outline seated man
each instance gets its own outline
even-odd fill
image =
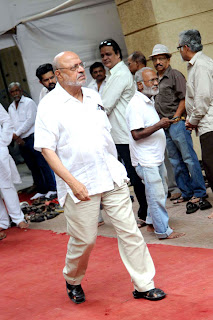
[[[28,224],[25,222],[23,213],[21,210],[17,193],[13,183],[21,183],[20,177],[17,170],[16,166],[12,158],[9,154],[8,147],[12,139],[13,132],[13,128],[8,114],[0,103],[0,169],[0,191],[4,199],[4,203],[0,194],[0,231],[7,229],[10,225],[10,221],[9,216],[16,225],[20,228],[28,228]],[[0,238],[1,239],[5,238],[5,234],[1,231]]]
[[[173,121],[166,118],[159,119],[159,117],[155,109],[153,96],[157,95],[159,90],[158,85],[159,80],[155,72],[150,68],[143,68],[136,72],[136,81],[140,92],[136,91],[128,106],[126,114],[127,124],[129,129],[130,149],[132,164],[136,169],[137,174],[141,178],[145,185],[145,189],[148,206],[146,222],[148,225],[147,230],[155,232],[159,239],[172,239],[180,237],[185,234],[175,232],[170,228],[168,223],[169,219],[167,211],[165,207],[168,189],[167,184],[167,175],[164,163],[164,156],[166,144],[166,139],[165,134],[162,128],[168,128]]]

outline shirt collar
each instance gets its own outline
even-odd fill
[[[57,83],[54,90],[57,90],[54,92],[58,92],[57,96],[59,93],[61,101],[65,103],[66,102],[73,99],[76,101],[80,102],[80,101],[68,93],[59,83],[58,81]],[[85,100],[85,97],[90,97],[89,93],[85,89],[85,87],[81,87],[82,93]]]
[[[138,94],[142,96],[144,101],[147,103],[152,103],[153,104],[154,103],[154,99],[153,96],[150,98],[146,96],[146,95],[139,91],[136,91]]]
[[[201,54],[202,56],[202,51],[200,51],[196,53],[188,63],[190,65],[194,65],[194,64],[199,57]]]
[[[106,83],[108,76],[107,74],[105,78],[102,83],[102,84],[105,83]],[[97,85],[97,81],[94,79],[93,79],[95,84]]]
[[[161,79],[163,79],[165,77],[169,78],[169,73],[171,70],[172,69],[170,65],[169,65],[167,69],[165,71]],[[158,73],[157,72],[157,74],[158,74]]]
[[[110,74],[114,74],[120,67],[121,66],[125,64],[123,63],[125,62],[121,61],[117,63],[113,68],[109,70]]]
[[[18,104],[19,107],[19,104],[24,102],[23,99],[24,101],[24,96],[22,95],[20,100]],[[13,108],[15,108],[16,109],[15,99],[12,103]]]

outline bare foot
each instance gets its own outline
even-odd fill
[[[139,228],[146,226],[147,226],[146,222],[144,220],[140,219],[138,219],[137,222],[138,229]]]
[[[0,240],[2,240],[6,237],[6,233],[1,231],[0,234]]]
[[[194,203],[198,203],[200,200],[200,198],[196,197],[192,197],[190,200],[190,202]]]
[[[19,223],[18,226],[19,228],[24,229],[28,228],[29,226],[29,224],[24,221],[23,221]]]
[[[160,238],[159,240],[171,239],[175,239],[181,237],[185,235],[185,233],[172,232],[167,238]]]
[[[213,219],[213,213],[211,213],[208,217],[209,219]]]
[[[147,231],[150,232],[154,232],[155,230],[152,224],[148,224],[147,227]]]
[[[148,224],[150,225],[147,225],[147,231],[150,232],[154,232],[155,230],[152,224]],[[169,227],[173,230],[175,230],[175,228],[173,227]]]

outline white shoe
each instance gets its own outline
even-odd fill
[[[55,191],[48,191],[46,195],[44,196],[47,198],[53,198],[51,196],[55,195],[56,196],[57,196],[57,192]]]
[[[45,197],[45,194],[37,193],[32,197],[31,196],[30,200],[34,200],[40,197]]]

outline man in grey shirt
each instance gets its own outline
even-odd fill
[[[186,127],[189,129],[195,129],[200,138],[202,153],[202,159],[206,175],[212,190],[213,190],[213,155],[212,151],[213,147],[213,96],[212,92],[213,84],[213,60],[202,52],[203,45],[201,43],[201,36],[199,31],[194,29],[181,32],[179,36],[179,44],[178,48],[183,60],[188,61],[188,76],[186,96],[186,106],[187,116]]]

